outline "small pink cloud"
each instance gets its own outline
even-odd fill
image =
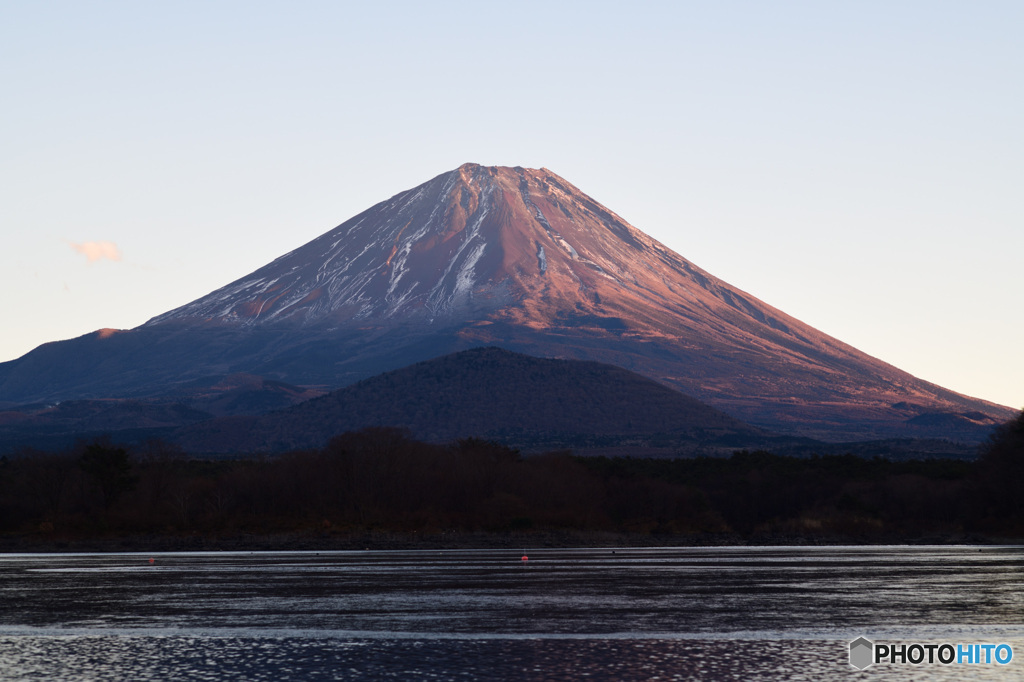
[[[118,247],[115,243],[108,241],[91,241],[80,243],[68,242],[73,250],[86,256],[89,262],[95,262],[104,259],[115,261],[121,261],[121,253]]]

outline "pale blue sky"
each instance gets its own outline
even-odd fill
[[[701,267],[809,324],[927,380],[1001,404],[1024,407],[1024,323],[1020,311],[1024,236],[1024,3],[1016,2],[481,2],[0,2],[0,307],[0,361],[15,358],[41,343],[108,327],[129,328],[225,284],[337,225],[364,208],[465,162],[549,168]],[[89,242],[112,242],[121,258],[88,260]]]

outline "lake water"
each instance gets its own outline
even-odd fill
[[[1024,548],[1018,547],[897,547],[588,549],[558,550],[515,550],[114,554],[0,554],[0,679],[122,680],[453,679],[575,680],[774,679],[1024,679]],[[862,635],[879,643],[1008,643],[1015,653],[1009,665],[911,665],[880,663],[859,672],[848,664],[848,642]]]

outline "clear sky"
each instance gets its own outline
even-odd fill
[[[698,2],[164,2],[0,2],[0,320],[0,361],[16,358],[42,343],[109,327],[128,328],[207,293],[319,235],[373,204],[467,162],[549,168],[696,264],[799,319],[926,380],[1001,404],[1024,407],[1024,267],[1024,3],[1018,1]]]

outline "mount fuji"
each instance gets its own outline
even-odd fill
[[[959,394],[914,377],[817,330],[709,274],[645,234],[550,170],[467,164],[369,208],[330,231],[236,281],[131,330],[102,330],[79,338],[44,345],[17,359],[0,365],[0,401],[20,404],[89,398],[151,398],[180,393],[188,386],[211,385],[239,373],[314,390],[333,390],[373,375],[446,354],[480,346],[495,346],[535,356],[600,361],[643,374],[754,425],[784,433],[834,441],[904,437],[979,440],[990,426],[1013,417],[1014,410]]]

